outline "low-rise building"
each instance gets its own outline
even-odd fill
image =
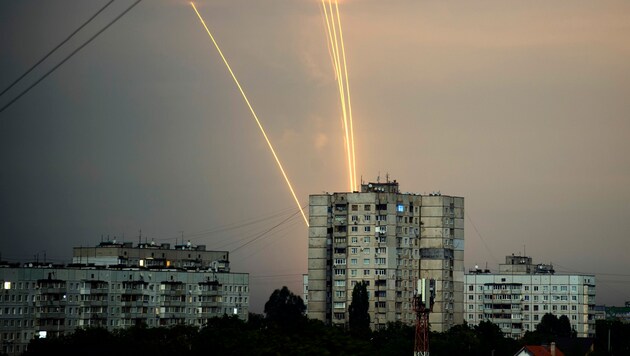
[[[90,260],[97,263],[74,263],[67,265],[58,265],[46,263],[0,264],[0,351],[9,355],[16,355],[25,351],[30,340],[36,337],[59,336],[72,333],[78,328],[96,326],[111,330],[144,324],[149,327],[163,327],[177,325],[189,325],[201,327],[211,318],[229,314],[247,321],[249,305],[249,273],[230,273],[227,252],[216,252],[219,259],[183,269],[181,258],[164,258],[164,264],[143,264],[139,262],[147,257],[120,258],[113,264],[106,264],[106,249],[121,257],[132,255],[145,247],[125,245],[114,247],[98,246],[95,250],[100,257]],[[150,251],[172,255],[173,249],[163,247]],[[189,245],[188,253],[199,252]]]
[[[549,313],[559,316],[566,315],[578,337],[595,337],[595,276],[582,274],[556,274],[551,264],[533,264],[530,256],[506,256],[506,263],[499,266],[499,273],[492,273],[488,270],[483,270],[476,267],[466,274],[464,297],[465,310],[464,317],[469,324],[476,325],[481,321],[490,321],[498,325],[506,336],[520,338],[528,331],[533,331],[540,322],[544,314]]]

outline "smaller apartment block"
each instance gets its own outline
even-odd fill
[[[201,327],[211,318],[226,315],[236,315],[243,320],[247,320],[249,303],[249,274],[230,272],[227,252],[207,251],[189,244],[178,246],[178,251],[166,245],[161,246],[120,244],[106,242],[94,248],[74,248],[74,260],[88,261],[85,254],[90,254],[89,264],[77,263],[66,265],[57,265],[42,263],[0,264],[0,352],[15,356],[26,350],[29,341],[35,337],[59,336],[72,333],[79,327],[103,327],[111,330],[139,325],[151,327],[164,327],[176,325],[189,325]]]
[[[559,317],[566,314],[578,337],[595,337],[595,275],[585,275],[556,274],[551,265],[543,264],[533,265],[530,257],[512,255],[506,257],[506,263],[499,266],[499,273],[492,273],[488,270],[472,269],[465,277],[465,290],[464,299],[465,309],[464,318],[470,325],[476,325],[481,321],[490,321],[498,325],[506,336],[520,338],[528,331],[534,331],[545,313],[550,313]]]

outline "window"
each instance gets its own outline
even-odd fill
[[[351,206],[351,210],[353,211],[357,211],[358,209],[358,205],[354,204],[352,205]]]
[[[346,274],[346,270],[344,269],[334,269],[334,274],[337,276],[344,275]]]
[[[358,227],[356,226],[352,226],[351,229],[352,232],[358,232]]]
[[[534,305],[533,307],[534,309],[532,310],[537,311],[539,310],[539,306],[538,305]]]
[[[365,232],[369,232],[371,231],[371,227],[369,226],[365,226],[364,229]]]
[[[363,275],[366,276],[370,275],[370,270],[368,269],[364,269],[363,271]]]
[[[356,215],[352,215],[351,217],[351,221],[358,221],[358,216]]]
[[[351,272],[351,276],[356,277],[357,275],[357,271],[356,269],[352,269]],[[355,283],[357,282],[352,282]]]
[[[365,254],[370,254],[370,248],[365,248],[363,249],[364,253]]]
[[[379,275],[384,276],[386,275],[386,270],[384,269],[376,269],[375,271],[375,275]]]
[[[400,204],[398,204],[397,207],[397,212],[404,212],[405,210],[404,205]]]
[[[375,264],[380,265],[385,265],[386,263],[386,258],[375,258]]]
[[[351,261],[351,263],[349,264],[353,265],[357,265],[357,261],[358,262],[356,258],[352,258]]]
[[[371,219],[371,215],[364,215],[364,220],[366,221],[370,221]]]
[[[352,247],[351,250],[351,254],[357,254],[358,252],[358,248],[356,247]]]
[[[344,258],[336,258],[335,260],[335,264],[338,265],[345,265],[346,263],[346,259]]]
[[[345,309],[345,302],[335,302],[334,304],[334,308],[337,309]]]
[[[356,236],[352,236],[354,237],[351,237],[351,242],[354,243],[358,243],[358,238]],[[357,227],[352,227],[355,228]]]
[[[371,211],[371,205],[369,204],[365,204],[364,206],[364,210],[367,211]]]
[[[338,287],[345,287],[346,285],[346,281],[344,280],[336,280],[335,282],[335,286]]]
[[[363,243],[369,243],[370,241],[370,237],[364,237],[363,241],[365,242]]]
[[[534,286],[534,291],[538,291],[539,289],[539,287],[538,286]]]

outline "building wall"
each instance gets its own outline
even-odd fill
[[[381,191],[372,191],[311,195],[309,202],[308,316],[334,325],[346,325],[349,319],[348,310],[352,300],[352,291],[356,283],[364,280],[368,282],[371,326],[374,330],[383,327],[389,322],[401,321],[408,324],[416,322],[412,303],[418,278],[431,278],[436,280],[436,294],[434,307],[429,320],[432,330],[443,331],[454,325],[463,323],[463,285],[464,281],[463,258],[463,198],[437,195],[424,196],[408,193],[398,193],[397,188],[390,185]]]
[[[98,268],[36,267],[2,267],[0,271],[1,292],[0,299],[0,350],[10,355],[16,355],[24,351],[29,341],[44,332],[49,336],[56,336],[74,332],[78,327],[101,326],[111,330],[142,324],[152,327],[182,324],[202,327],[210,318],[226,314],[236,315],[243,320],[247,320],[249,304],[249,275],[245,273],[221,273],[172,270],[152,270],[135,268],[121,269]]]
[[[559,317],[563,314],[567,316],[578,337],[594,337],[595,331],[595,277],[591,275],[519,274],[499,274],[481,273],[481,274],[466,274],[465,301],[464,319],[471,325],[476,325],[483,320],[488,320],[499,325],[502,331],[508,336],[519,338],[523,336],[525,332],[534,330],[544,314],[551,313]]]
[[[172,248],[170,244],[164,243],[159,245],[151,243],[143,243],[133,246],[131,242],[118,243],[114,242],[104,242],[94,247],[73,247],[73,263],[87,265],[91,264],[99,266],[115,266],[119,265],[131,267],[157,267],[214,269],[216,271],[229,272],[229,251],[219,251],[205,250],[205,246],[196,246],[189,243],[177,245]]]

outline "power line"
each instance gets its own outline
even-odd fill
[[[276,228],[280,226],[288,221],[299,213],[303,211],[304,207],[299,207],[301,208],[287,218],[283,220],[279,223],[273,226],[260,234],[251,240],[242,245],[237,247],[230,252],[233,253],[238,250],[250,244],[259,239]]]
[[[273,218],[278,217],[287,213],[287,211],[293,211],[293,208],[287,208],[277,212],[273,214],[249,220],[235,222],[212,228],[210,228],[183,235],[190,240],[194,240],[203,238],[216,233],[223,232],[240,229],[248,226],[267,221]],[[170,237],[168,238],[160,238],[154,240],[156,241],[162,241],[171,240],[177,237]]]
[[[467,212],[466,211],[466,215],[468,218],[469,222],[470,222],[481,241],[495,263],[498,263],[498,261],[494,256],[490,250],[488,245],[487,245],[485,241],[479,232],[476,226],[472,220]]]
[[[12,100],[0,109],[0,113],[4,111],[7,108],[39,83],[59,67],[80,50],[83,48],[113,24],[117,21],[139,3],[142,0],[136,0],[135,2],[119,15],[80,46],[72,52],[59,63],[51,69],[39,79],[28,87]]]
[[[84,27],[90,22],[97,16],[115,0],[111,0],[101,8],[94,14],[85,22],[78,28],[74,31],[64,40],[54,48],[50,51],[42,58],[32,66],[24,73],[0,93],[0,97],[1,96],[27,75],[37,66],[47,59],[51,54],[62,46]]]

